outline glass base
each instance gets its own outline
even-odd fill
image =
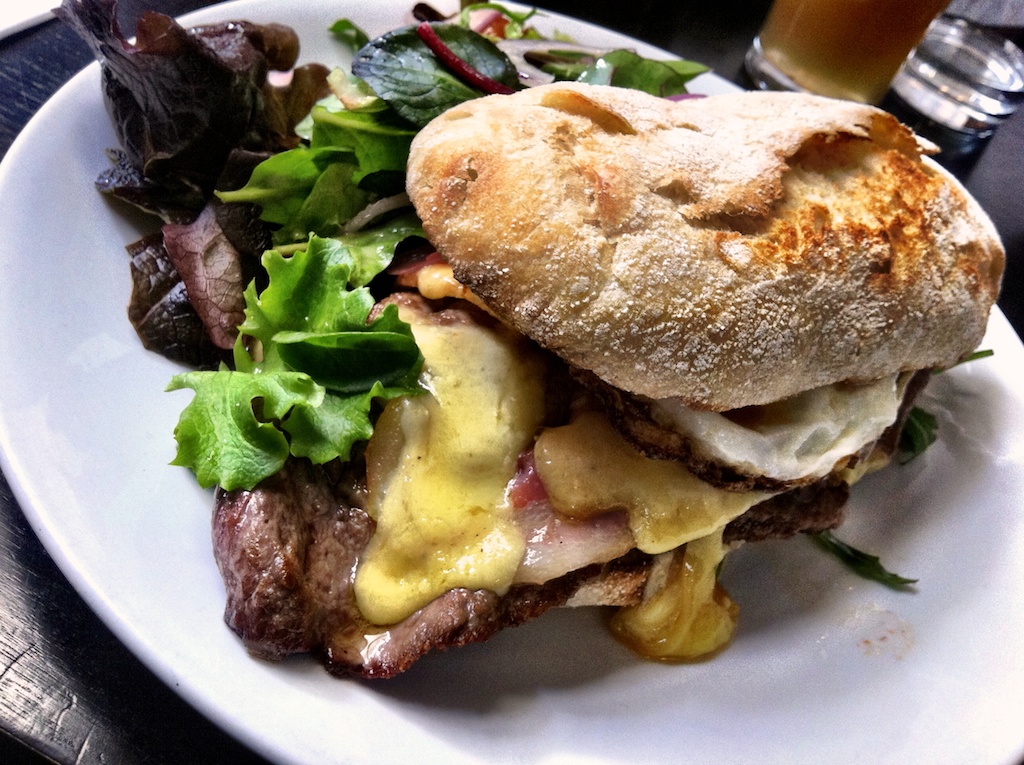
[[[744,62],[745,70],[755,86],[761,90],[804,92],[809,92],[784,73],[769,60],[765,53],[758,35],[753,41],[745,56]]]

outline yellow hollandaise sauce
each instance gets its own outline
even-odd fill
[[[577,518],[614,507],[625,511],[638,549],[657,555],[642,604],[619,609],[611,618],[610,629],[618,640],[643,657],[663,661],[693,661],[710,656],[730,643],[739,609],[717,583],[717,569],[727,550],[721,539],[726,523],[772,495],[766,493],[725,491],[700,480],[678,462],[648,458],[634,449],[614,428],[601,412],[583,411],[566,426],[545,430],[534,447],[537,469],[554,509]]]
[[[427,394],[391,401],[379,420],[367,449],[368,511],[378,524],[356,572],[355,593],[360,610],[373,624],[394,624],[452,588],[486,589],[505,594],[524,555],[525,541],[513,523],[505,489],[515,473],[517,456],[530,445],[544,415],[545,369],[538,357],[516,336],[467,322],[439,323],[404,313],[425,359],[422,378]]]
[[[727,646],[734,632],[739,609],[717,583],[717,569],[727,550],[720,531],[689,543],[684,547],[658,557],[647,589],[652,591],[641,604],[620,609],[610,619],[611,631],[620,641],[642,656],[656,660],[682,662],[707,658]]]
[[[567,425],[546,430],[539,436],[535,448],[537,470],[554,509],[572,517],[583,517],[612,509],[625,510],[638,548],[652,555],[668,551],[688,542],[714,533],[754,505],[772,496],[766,493],[729,491],[715,487],[699,479],[678,462],[648,458],[636,450],[619,434],[602,413],[584,410]]]

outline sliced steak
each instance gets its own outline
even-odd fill
[[[327,669],[335,675],[385,679],[404,671],[429,651],[484,641],[501,629],[523,623],[580,595],[579,603],[624,605],[640,601],[650,558],[636,550],[608,564],[596,564],[540,585],[518,584],[502,597],[490,592],[455,588],[397,624],[384,627],[367,624],[356,604],[352,585],[359,556],[373,533],[374,521],[352,501],[359,498],[350,479],[294,459],[281,472],[250,491],[218,492],[213,522],[214,552],[227,590],[226,623],[240,636],[250,653],[273,661],[289,654],[311,652],[320,655]]]
[[[838,527],[843,521],[845,507],[851,487],[841,481],[825,479],[809,486],[798,487],[774,496],[755,505],[727,525],[723,535],[723,542],[730,543],[739,541],[750,542],[788,538],[802,532],[812,533]]]

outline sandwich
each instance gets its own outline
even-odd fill
[[[931,373],[957,364],[978,347],[999,289],[1005,254],[989,218],[962,187],[927,156],[931,148],[881,109],[801,94],[742,93],[676,101],[609,86],[557,83],[466,101],[435,118],[412,139],[405,186],[430,248],[395,260],[376,311],[395,311],[410,327],[423,359],[418,393],[382,401],[369,440],[347,460],[318,465],[296,458],[254,488],[218,489],[214,519],[214,550],[227,590],[226,620],[253,654],[271,659],[311,651],[336,675],[383,679],[405,671],[426,653],[479,641],[558,607],[607,607],[613,634],[644,657],[684,662],[713,655],[729,644],[740,610],[716,580],[723,560],[737,545],[838,527],[852,486],[892,461],[902,423]]]

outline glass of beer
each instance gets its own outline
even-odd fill
[[[882,99],[892,79],[910,52],[923,37],[930,23],[946,6],[950,0],[774,0],[761,30],[747,54],[745,64],[748,73],[760,89],[803,91],[877,105]]]

